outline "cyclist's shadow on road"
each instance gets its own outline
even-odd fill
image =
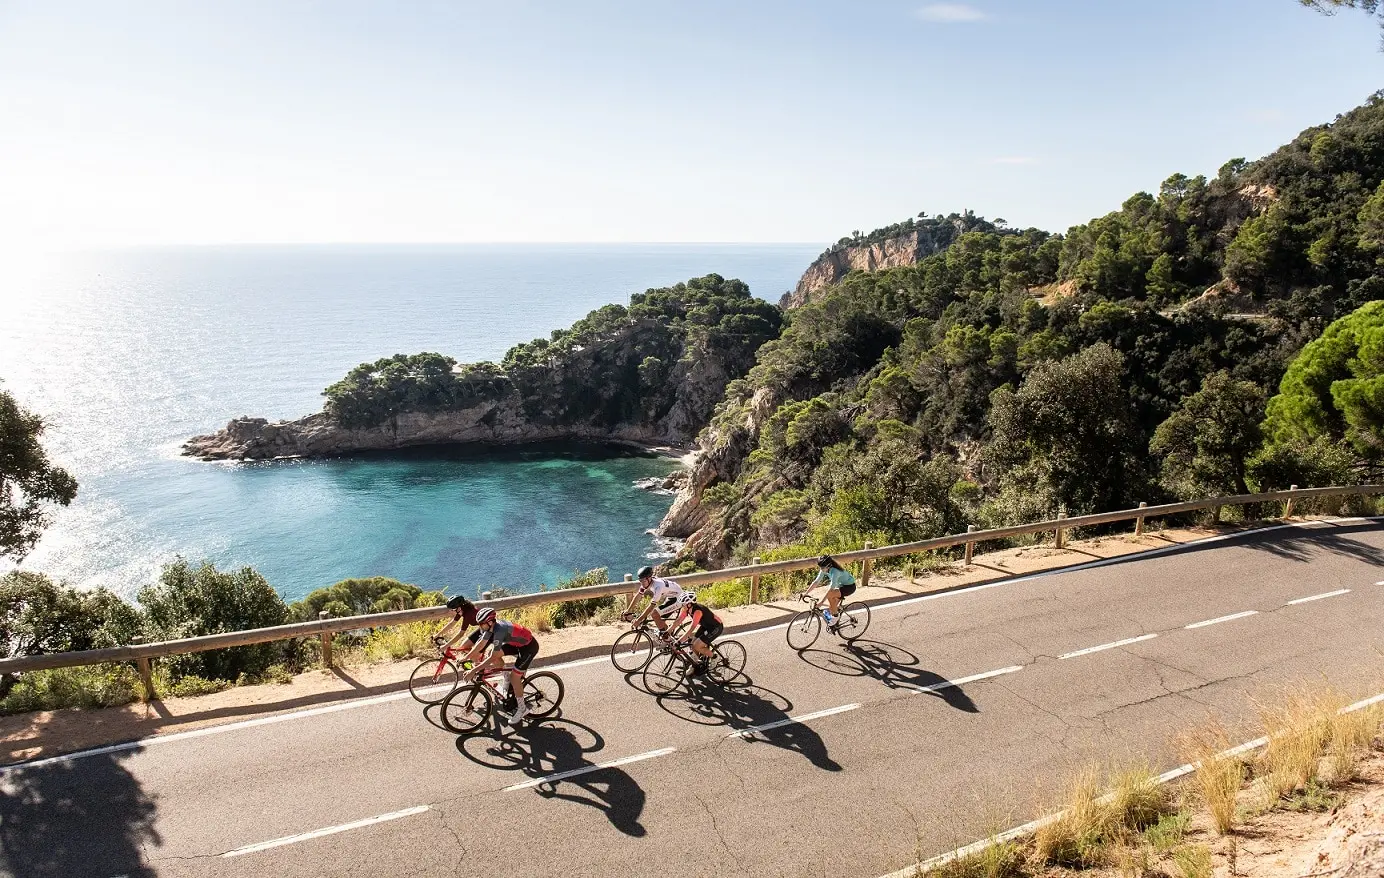
[[[586,756],[603,750],[605,743],[600,733],[585,725],[561,718],[549,718],[540,723],[526,724],[497,740],[488,736],[460,736],[456,748],[467,758],[485,767],[519,771],[529,780],[516,780],[516,785],[530,784],[507,792],[512,795],[524,795],[531,790],[544,798],[568,801],[596,808],[604,813],[614,828],[632,837],[643,837],[647,831],[639,821],[647,795],[628,773],[617,767],[599,768]],[[559,776],[570,772],[581,772],[567,777]]]
[[[754,684],[751,678],[742,673],[732,685],[695,684],[681,693],[658,698],[659,706],[673,716],[703,725],[718,725],[728,728],[728,735],[750,744],[761,743],[801,754],[817,767],[829,771],[840,771],[843,767],[831,758],[822,737],[807,724],[793,721],[789,714],[794,705],[786,697],[772,690]]]
[[[804,661],[822,670],[843,676],[872,677],[890,688],[900,688],[918,691],[940,699],[953,708],[970,713],[979,713],[979,708],[960,686],[946,685],[949,681],[936,673],[920,667],[920,659],[908,650],[892,644],[870,640],[860,640],[844,645],[844,651],[816,648],[810,648],[799,653]]]

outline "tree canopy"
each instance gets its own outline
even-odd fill
[[[77,482],[69,473],[51,463],[39,441],[45,425],[40,417],[21,408],[10,393],[0,390],[0,556],[21,560],[34,545],[50,520],[52,505],[69,505],[76,496]]]

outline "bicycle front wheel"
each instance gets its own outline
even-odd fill
[[[645,689],[656,696],[667,695],[677,690],[682,683],[684,666],[682,661],[674,654],[670,653],[665,657],[656,658],[645,667],[643,673],[643,684]]]
[[[454,690],[441,704],[441,721],[445,728],[457,734],[467,734],[475,731],[485,724],[493,710],[493,699],[489,690],[483,685],[474,683]]]
[[[862,602],[854,602],[844,606],[838,619],[837,632],[846,642],[854,642],[864,635],[869,626],[871,615],[869,605]]]
[[[621,673],[635,673],[643,669],[650,661],[654,653],[654,639],[645,631],[641,629],[627,631],[620,635],[612,645],[610,655],[612,663]]]
[[[806,650],[814,644],[820,635],[822,623],[820,615],[814,610],[806,610],[797,614],[790,620],[786,632],[787,641],[791,648],[799,652]]]
[[[420,663],[411,674],[409,681],[409,690],[413,698],[423,704],[436,704],[442,702],[460,682],[460,670],[451,659],[427,659]]]
[[[526,676],[523,687],[528,716],[539,720],[554,713],[561,704],[565,689],[563,682],[555,673],[545,671]]]
[[[739,677],[743,671],[747,658],[746,650],[740,642],[732,640],[716,642],[713,648],[715,656],[708,668],[708,674],[713,681],[721,685],[727,685]]]

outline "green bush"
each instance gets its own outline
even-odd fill
[[[386,577],[344,579],[326,588],[316,590],[289,606],[290,617],[296,621],[316,620],[324,610],[332,618],[440,605],[446,601],[441,591],[424,592],[421,588]]]
[[[0,714],[11,714],[39,710],[51,710],[74,707],[85,708],[99,708],[116,706],[133,702],[142,696],[137,672],[131,666],[120,664],[104,664],[92,666],[29,672],[22,675],[0,702]]]
[[[285,624],[289,609],[267,581],[250,567],[233,572],[221,572],[208,562],[197,568],[180,559],[162,569],[159,584],[141,589],[138,598],[145,611],[150,634],[161,641]],[[164,661],[173,680],[192,675],[211,680],[235,681],[243,674],[258,675],[282,658],[284,651],[281,644],[267,643],[170,657]]]
[[[566,602],[553,605],[551,617],[553,626],[558,628],[583,623],[616,605],[617,597],[606,597]],[[607,581],[608,568],[598,568],[574,575],[571,579],[559,581],[555,589],[563,590],[603,584]]]

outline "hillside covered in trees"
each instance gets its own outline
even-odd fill
[[[1331,323],[1384,295],[1384,92],[1330,124],[1312,128],[1261,161],[1230,160],[1213,179],[1172,175],[1156,193],[1136,193],[1116,211],[1057,235],[1038,230],[979,229],[961,234],[942,251],[906,267],[852,274],[788,314],[782,335],[762,347],[748,376],[732,382],[703,439],[701,460],[665,529],[691,538],[683,560],[717,564],[789,543],[797,553],[875,542],[894,542],[984,526],[1131,506],[1137,502],[1346,481],[1370,475],[1377,468],[1384,397],[1380,306],[1370,305],[1295,362],[1294,358]]]

